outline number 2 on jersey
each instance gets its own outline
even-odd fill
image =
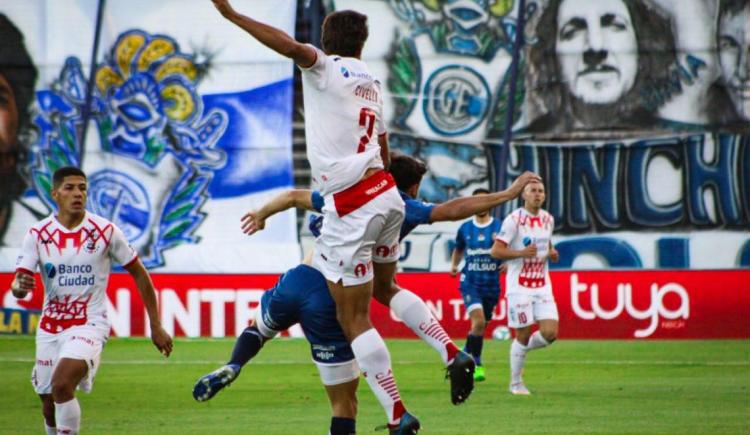
[[[373,133],[375,121],[375,113],[371,109],[367,108],[362,108],[360,112],[359,119],[359,126],[365,128],[365,133],[360,139],[358,148],[357,153],[361,153],[364,152],[366,146],[370,141],[370,139]]]

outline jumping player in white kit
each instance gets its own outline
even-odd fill
[[[554,226],[554,218],[541,207],[545,200],[545,186],[539,182],[531,182],[526,185],[523,192],[524,207],[515,210],[505,219],[491,251],[492,256],[506,261],[508,269],[506,276],[506,295],[509,311],[508,326],[516,331],[510,350],[510,367],[511,371],[510,392],[517,395],[526,395],[530,394],[523,381],[522,374],[527,352],[536,349],[548,346],[557,338],[558,328],[558,313],[552,290],[548,268],[548,259],[554,262],[558,262],[559,254],[550,241]],[[532,327],[535,323],[539,323],[539,330],[531,334]]]
[[[110,325],[106,310],[106,290],[112,262],[122,265],[134,278],[150,320],[151,337],[154,344],[166,357],[172,352],[172,340],[160,324],[153,285],[147,272],[122,232],[110,221],[86,211],[87,183],[85,174],[79,168],[65,167],[57,170],[53,176],[52,196],[59,209],[56,213],[33,225],[26,235],[16,265],[16,274],[11,286],[14,296],[22,298],[35,287],[34,275],[38,265],[45,291],[43,311],[37,330],[35,364],[32,374],[32,382],[35,390],[42,400],[42,410],[47,434],[77,434],[80,428],[81,410],[74,393],[77,388],[88,393],[92,388],[94,377],[99,367],[101,353],[109,335]]]
[[[323,213],[325,218],[320,237],[316,240],[315,255],[312,265],[324,275],[337,308],[337,317],[369,386],[386,411],[389,428],[393,434],[416,433],[420,426],[418,420],[407,412],[402,402],[391,367],[391,358],[385,343],[370,322],[369,307],[374,282],[390,286],[394,276],[399,255],[399,233],[404,217],[404,204],[391,175],[386,172],[389,161],[388,142],[383,120],[383,100],[380,82],[360,59],[364,44],[368,36],[367,17],[354,11],[339,11],[329,14],[323,22],[321,39],[323,50],[296,41],[284,32],[236,12],[227,0],[211,0],[221,14],[261,43],[282,55],[292,59],[302,72],[307,148],[313,179],[324,199]]]

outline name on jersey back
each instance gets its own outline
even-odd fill
[[[365,86],[357,85],[354,92],[355,96],[375,103],[379,102],[380,100],[379,94],[377,90],[371,87]]]

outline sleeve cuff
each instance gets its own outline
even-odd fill
[[[34,272],[26,268],[22,267],[18,267],[17,269],[16,267],[16,273],[23,273],[34,276]]]
[[[313,48],[315,54],[315,58],[313,62],[313,63],[308,66],[305,66],[297,65],[301,70],[305,70],[305,71],[309,70],[313,68],[317,65],[319,58],[319,49],[313,45],[311,44],[304,44],[306,45]]]
[[[510,241],[505,239],[506,238],[497,237],[496,236],[495,241],[497,241],[505,243],[506,246],[508,246],[510,245]]]
[[[137,254],[132,258],[132,259],[123,265],[123,268],[126,268],[130,266],[135,263],[138,259],[139,258]]]

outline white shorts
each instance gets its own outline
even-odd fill
[[[38,328],[36,338],[36,361],[32,372],[31,381],[37,394],[52,394],[52,376],[57,363],[62,358],[81,360],[85,361],[88,367],[87,373],[78,385],[78,389],[87,393],[91,391],[96,373],[100,364],[101,353],[109,333],[109,325],[103,324],[94,326],[92,323],[71,327],[59,333],[50,333]]]
[[[532,325],[540,320],[558,320],[558,314],[557,307],[552,292],[548,290],[523,290],[525,291],[512,293],[506,296],[508,307],[508,326],[515,329],[526,327]]]
[[[360,374],[360,370],[356,360],[353,359],[347,362],[335,364],[325,364],[314,361],[318,369],[321,380],[322,383],[327,386],[332,386],[346,383],[358,378]]]
[[[390,174],[381,171],[363,180],[344,191],[324,197],[325,204],[323,208],[324,218],[321,234],[316,240],[312,266],[321,272],[329,281],[336,282],[342,281],[345,286],[359,285],[371,281],[373,276],[372,262],[389,263],[397,261],[399,257],[399,240],[400,230],[404,217],[404,203]]]

